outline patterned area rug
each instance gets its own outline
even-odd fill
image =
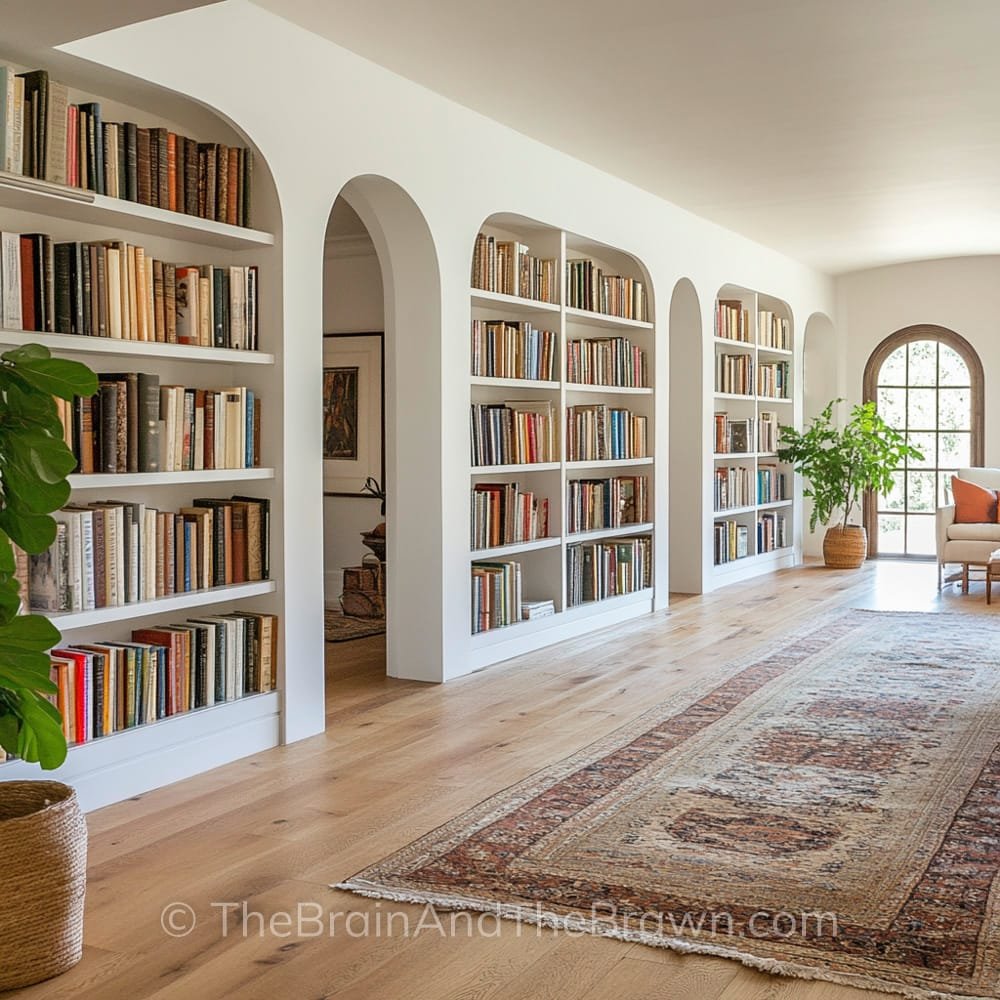
[[[386,623],[384,618],[376,619],[363,619],[343,615],[340,611],[325,609],[325,641],[333,643],[369,637],[386,633]]]
[[[597,743],[513,786],[338,886],[364,895],[494,913],[506,917],[688,951],[731,957],[757,969],[927,998],[996,998],[1000,974],[1000,624],[981,617],[848,611],[730,665]]]

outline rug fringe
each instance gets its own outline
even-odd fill
[[[504,904],[456,896],[394,890],[363,879],[353,878],[343,882],[329,884],[329,888],[349,892],[363,897],[437,907],[447,910],[470,910],[552,929],[585,932],[600,936],[667,949],[683,954],[700,954],[734,960],[757,971],[812,981],[825,981],[850,987],[867,989],[906,997],[910,1000],[996,1000],[996,996],[948,993],[893,983],[861,974],[842,973],[832,970],[759,957],[733,948],[620,927],[612,924],[570,914],[557,914],[550,911],[513,904]]]

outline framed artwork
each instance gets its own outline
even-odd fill
[[[361,490],[369,476],[384,486],[384,335],[381,331],[372,333],[324,334],[322,395],[324,494],[331,496],[369,496]]]

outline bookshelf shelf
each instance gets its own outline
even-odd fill
[[[519,564],[517,573],[506,567],[498,577],[506,587],[520,576],[522,601],[553,601],[555,613],[470,634],[469,661],[473,669],[653,610],[654,589],[569,608],[570,564],[570,546],[635,535],[653,536],[653,570],[658,565],[653,522],[568,534],[570,480],[644,476],[648,511],[654,511],[655,324],[564,305],[608,302],[641,316],[645,298],[646,315],[655,316],[648,280],[641,264],[630,254],[530,220],[506,214],[486,220],[472,256],[474,283],[516,290],[548,288],[554,263],[563,304],[556,305],[471,287],[470,320],[527,321],[556,335],[555,368],[560,381],[535,382],[470,376],[470,400],[473,405],[543,401],[551,403],[559,462],[471,467],[471,484],[517,482],[519,490],[548,501],[550,538],[470,552],[470,562],[501,561]],[[647,458],[567,461],[565,440],[569,407],[601,407],[627,409],[635,418],[645,418]],[[590,259],[601,298],[572,298],[568,280],[579,280],[579,259]],[[645,386],[600,385],[568,381],[571,367],[575,377],[615,377],[627,365],[652,384]],[[491,612],[484,582],[475,579],[468,612]],[[641,361],[619,341],[620,337],[645,356]],[[506,398],[499,390],[523,390]],[[625,491],[629,486],[616,484],[612,489]]]
[[[0,344],[14,347],[29,343],[39,343],[54,352],[77,354],[109,355],[113,357],[192,361],[231,365],[274,365],[274,355],[270,353],[153,342],[26,331],[0,330]]]
[[[557,303],[551,303],[472,287],[471,292],[471,301],[474,308],[488,309],[497,314],[531,315],[541,312],[552,314],[559,314],[562,307]]]
[[[644,523],[625,525],[614,528],[597,529],[583,532],[571,532],[566,535],[567,544],[592,541],[615,537],[646,534],[651,533],[654,527],[653,521]]]
[[[565,311],[567,323],[577,324],[610,329],[637,331],[653,331],[655,325],[651,322],[629,319],[577,308],[567,307]]]
[[[472,385],[489,387],[527,389],[535,389],[543,391],[559,391],[561,383],[557,381],[538,380],[511,378],[501,378],[485,376],[471,376],[469,381]]]
[[[593,469],[609,469],[653,465],[654,457],[640,457],[640,458],[587,461],[588,460],[567,462],[566,467],[569,471]]]
[[[114,488],[149,486],[162,486],[207,483],[219,483],[275,479],[275,472],[274,468],[251,468],[249,469],[220,469],[173,472],[111,474],[74,474],[69,477],[70,486],[74,490],[92,490]]]
[[[511,555],[557,547],[562,544],[562,539],[559,535],[546,538],[485,549],[470,550],[470,560],[477,561],[504,558]]]
[[[630,387],[595,385],[566,382],[566,393],[581,393],[607,395],[625,395],[650,396],[654,393],[651,387]]]
[[[276,591],[276,584],[273,579],[191,591],[149,601],[137,602],[122,605],[79,612],[49,614],[50,621],[62,632],[153,615],[159,615],[185,609],[222,603],[270,594]]]
[[[83,808],[88,811],[239,758],[245,754],[264,750],[277,742],[282,702],[281,691],[245,695],[234,700],[177,714],[69,747],[66,762],[48,777],[72,784],[77,790]],[[38,779],[38,766],[19,760],[0,763],[0,780]],[[110,782],[105,775],[111,768],[117,780]],[[219,739],[219,733],[225,733],[227,738]]]
[[[777,429],[762,420],[777,421],[773,411],[782,407],[781,423],[788,423],[792,414],[785,408],[795,405],[798,387],[794,369],[795,348],[791,313],[786,304],[773,297],[728,284],[720,290],[716,303],[714,396],[716,413],[712,438],[712,480],[717,502],[728,495],[741,500],[771,493],[793,491],[794,473],[788,463],[782,463],[774,451],[759,450],[759,445],[772,446]],[[794,563],[797,558],[794,499],[786,499],[711,510],[705,529],[710,535],[709,551],[714,551],[710,580],[733,582]],[[742,447],[745,440],[758,450],[742,452],[714,452],[718,446]],[[738,331],[750,339],[736,340],[719,335],[720,330]],[[788,396],[767,396],[758,391],[765,387],[782,389]],[[751,394],[719,391],[722,386],[754,389]],[[736,471],[726,474],[725,465],[732,465]],[[789,543],[771,548],[775,540]],[[737,354],[741,360],[723,360]]]
[[[268,247],[275,245],[272,233],[234,226],[184,214],[7,173],[0,171],[0,208],[25,212],[78,222],[123,228],[131,232],[137,232],[234,250]]]
[[[499,475],[518,474],[536,472],[549,472],[561,469],[560,462],[547,462],[545,463],[526,463],[484,466],[471,466],[471,474],[475,476],[488,475],[492,476]]]

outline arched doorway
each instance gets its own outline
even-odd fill
[[[883,340],[873,352],[864,370],[864,401],[875,401],[879,414],[925,456],[922,460],[911,460],[894,473],[894,488],[886,497],[867,496],[865,515],[871,555],[930,557],[935,553],[935,508],[950,502],[951,477],[958,468],[982,464],[984,427],[983,368],[975,349],[958,333],[938,325],[922,324],[903,328]]]
[[[371,466],[384,469],[386,540],[385,548],[386,670],[388,676],[427,681],[442,681],[442,624],[443,574],[441,536],[441,337],[440,280],[436,253],[430,231],[417,205],[401,187],[384,177],[363,174],[344,185],[332,207],[324,254],[324,319],[343,329],[324,329],[328,333],[383,334],[383,460]],[[324,509],[325,535],[331,539],[334,561],[349,543],[358,563],[365,550],[357,533],[378,523],[381,508],[378,501],[361,499],[356,489],[352,498],[330,498],[352,506],[341,521]],[[325,578],[336,586],[337,568],[327,560]],[[360,474],[370,475],[371,469],[356,468],[352,486],[357,487]],[[361,346],[363,338],[344,338],[351,349]],[[374,408],[368,407],[366,428],[371,433]],[[357,368],[360,389],[360,362],[352,362],[339,367]],[[357,434],[357,453],[362,451],[362,435]],[[374,390],[369,377],[369,404]],[[362,420],[360,393],[357,412]]]

